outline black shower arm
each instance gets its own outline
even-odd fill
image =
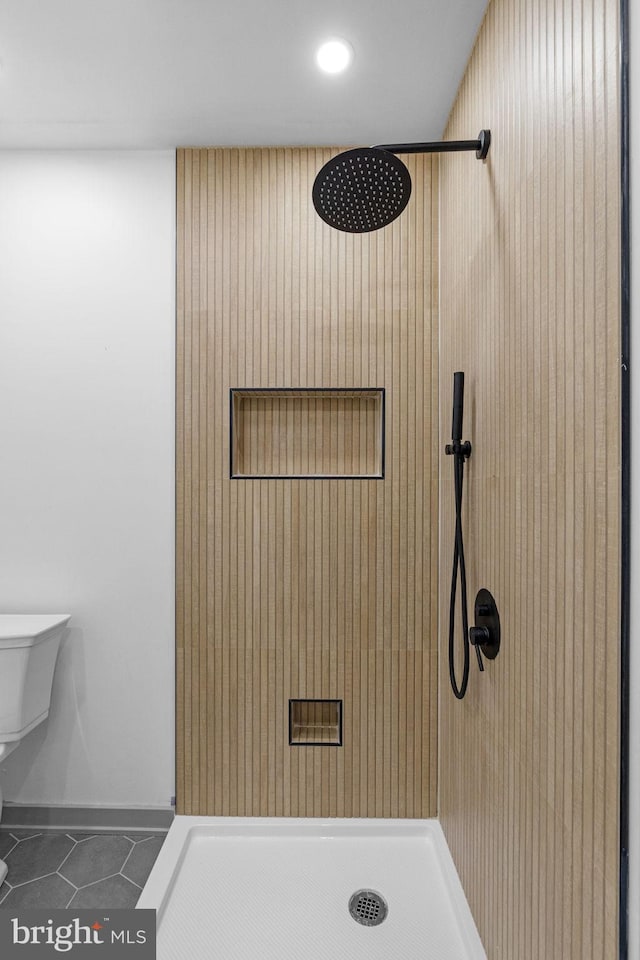
[[[373,149],[379,149],[396,154],[426,153],[439,152],[456,152],[476,150],[480,147],[480,140],[463,140],[461,141],[444,141],[420,143],[395,144],[385,145],[375,145]]]
[[[430,153],[475,151],[478,159],[484,160],[487,156],[491,140],[490,130],[481,130],[477,140],[442,141],[419,143],[376,145],[375,148],[395,154]]]

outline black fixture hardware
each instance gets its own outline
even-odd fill
[[[400,154],[474,151],[477,159],[486,159],[491,141],[490,130],[481,130],[476,140],[445,141],[379,145],[353,149],[335,156],[324,165],[315,178],[312,195],[313,203],[318,215],[330,226],[343,232],[362,233],[373,231],[388,225],[402,213],[409,201],[411,193],[411,180],[406,165],[395,155]]]
[[[462,456],[465,460],[470,458],[472,450],[471,444],[468,440],[464,442],[459,441],[445,446],[445,453],[448,455],[453,455]]]
[[[448,651],[449,655],[449,671],[451,687],[456,698],[461,699],[465,696],[469,678],[470,638],[468,622],[467,588],[462,525],[462,503],[464,464],[471,455],[472,450],[470,441],[462,441],[462,433],[464,398],[464,372],[454,372],[452,435],[452,443],[445,446],[445,453],[454,457],[455,505],[455,531],[453,565],[450,598]],[[461,683],[457,682],[454,659],[455,610],[458,570],[460,574],[461,596],[463,662],[463,671]],[[479,670],[484,670],[480,649],[477,644],[475,647]]]
[[[455,152],[474,151],[477,159],[483,160],[487,157],[491,141],[491,135],[490,130],[482,129],[476,140],[443,141],[380,145],[376,145],[373,149],[383,150],[395,154]]]
[[[484,672],[482,655],[492,660],[496,657],[500,647],[500,623],[497,608],[493,597],[489,591],[483,588],[477,594],[474,611],[475,625],[469,629],[468,621],[467,590],[462,524],[462,501],[464,466],[472,451],[471,443],[463,440],[464,386],[464,372],[454,372],[452,432],[452,443],[445,446],[445,453],[454,458],[455,504],[455,532],[453,566],[450,597],[448,650],[450,683],[455,697],[462,700],[467,690],[469,675],[470,645],[475,649],[479,671]],[[458,571],[460,575],[461,595],[463,670],[460,686],[457,681],[454,659],[455,611]]]
[[[488,659],[495,659],[500,649],[500,620],[496,604],[493,596],[487,589],[481,588],[477,594],[474,607],[475,626],[471,627],[469,631],[469,642],[476,646],[476,651],[481,650],[483,655]]]

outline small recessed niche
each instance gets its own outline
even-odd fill
[[[231,479],[272,479],[293,478],[316,479],[382,479],[384,475],[384,388],[255,389],[235,388],[231,390]]]
[[[342,700],[300,699],[289,699],[289,744],[293,746],[342,746]]]

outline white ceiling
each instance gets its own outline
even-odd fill
[[[0,0],[0,148],[163,148],[181,145],[318,145],[439,139],[484,11],[486,0],[265,0],[57,0]],[[321,41],[336,34],[349,40],[356,51],[352,69],[340,76],[325,76],[316,69],[313,53]],[[472,129],[464,135],[474,139],[479,131]]]

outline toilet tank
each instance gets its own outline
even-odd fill
[[[53,675],[61,639],[70,615],[64,614],[0,614],[0,743],[19,740],[39,723],[46,718],[49,712]]]

